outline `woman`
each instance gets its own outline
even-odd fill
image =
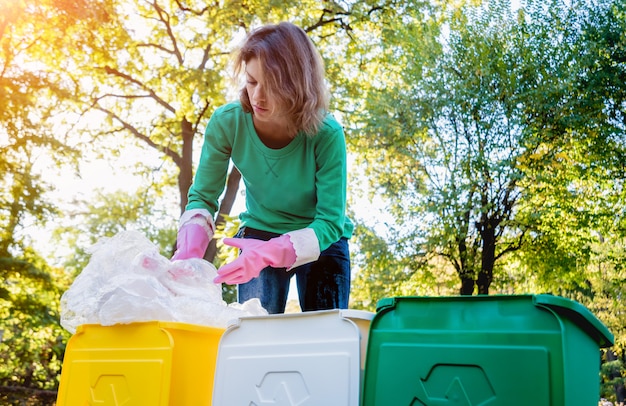
[[[214,230],[213,217],[218,209],[218,199],[224,189],[230,159],[240,172],[246,188],[246,210],[240,215],[241,227],[235,238],[224,238],[224,244],[240,248],[238,259],[219,268],[216,283],[238,284],[238,301],[242,303],[252,298],[258,298],[269,313],[284,313],[291,277],[296,276],[301,310],[306,311],[348,307],[350,283],[350,260],[348,242],[354,227],[345,214],[346,192],[346,149],[343,129],[328,112],[328,93],[325,86],[323,60],[303,29],[285,21],[277,25],[263,26],[248,35],[235,60],[235,74],[245,76],[245,85],[240,91],[240,101],[221,106],[213,114],[206,129],[204,143],[195,179],[189,191],[189,202],[181,218],[174,259],[202,257]]]

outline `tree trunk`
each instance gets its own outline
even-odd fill
[[[193,180],[193,173],[192,169],[193,163],[193,145],[194,133],[192,125],[186,118],[183,118],[181,125],[183,143],[182,150],[182,158],[179,167],[178,184],[180,196],[180,212],[183,213],[188,201],[187,195]]]
[[[237,168],[234,165],[228,177],[225,193],[221,203],[218,215],[215,221],[216,228],[225,223],[224,216],[230,214],[234,203],[239,186],[241,175]],[[204,259],[212,263],[217,253],[217,248],[215,239],[212,239],[209,244],[205,253]]]
[[[473,276],[473,274],[469,274],[465,275],[460,275],[461,281],[460,295],[472,295],[474,290],[475,282]]]
[[[474,290],[475,281],[474,280],[474,274],[468,260],[468,251],[466,241],[464,238],[457,238],[457,244],[459,251],[459,256],[460,268],[458,272],[460,280],[461,280],[460,295],[472,295]]]
[[[481,268],[478,274],[477,282],[478,288],[478,294],[488,295],[490,286],[493,280],[493,272],[495,260],[495,228],[492,221],[486,220],[479,229],[481,234],[482,241]]]

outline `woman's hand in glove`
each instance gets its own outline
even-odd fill
[[[204,227],[198,224],[190,223],[181,227],[177,235],[177,248],[171,261],[193,258],[203,258],[209,243],[209,237]]]
[[[241,249],[241,253],[237,259],[221,267],[217,271],[218,275],[214,280],[215,283],[239,284],[245,283],[258,276],[263,269],[269,266],[277,268],[291,268],[295,262],[297,257],[294,247],[288,234],[284,234],[266,241],[249,238],[227,238],[223,239],[224,244]]]
[[[181,217],[180,224],[177,236],[177,244],[176,251],[171,260],[182,260],[192,258],[203,258],[209,242],[213,235],[215,227],[208,211],[201,209],[194,209],[185,212]]]

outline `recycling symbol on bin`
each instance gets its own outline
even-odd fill
[[[101,375],[97,380],[91,389],[91,396],[93,404],[100,404],[116,406],[122,406],[130,404],[131,397],[127,382],[125,377],[121,375]]]
[[[301,373],[295,372],[271,372],[266,374],[256,388],[259,403],[253,402],[249,405],[254,406],[270,405],[275,406],[296,406],[301,405],[311,397]]]
[[[483,404],[488,400],[495,397],[495,393],[483,369],[474,365],[436,365],[431,369],[426,378],[421,378],[412,402],[409,404],[412,406],[446,406],[450,405],[459,406],[470,406]]]

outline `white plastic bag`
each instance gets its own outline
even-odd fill
[[[228,305],[222,298],[220,285],[212,282],[218,273],[213,265],[203,259],[194,259],[171,261],[159,254],[158,248],[140,233],[126,230],[111,238],[103,239],[91,248],[91,260],[61,297],[61,325],[71,333],[75,333],[77,327],[82,324],[112,325],[155,320],[180,322],[226,328],[230,320],[242,317],[268,314],[256,298],[241,305],[237,303]]]

